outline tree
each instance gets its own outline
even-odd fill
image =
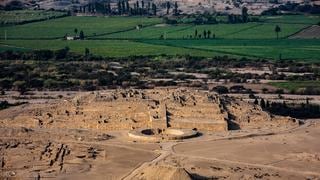
[[[249,96],[250,99],[256,99],[255,95],[252,93],[250,93]]]
[[[70,49],[67,45],[65,48],[58,50],[57,50],[55,54],[57,60],[58,59],[65,59],[67,56],[69,52]]]
[[[150,10],[151,4],[149,1],[147,5],[147,11],[146,9],[148,15],[149,13],[150,15]]]
[[[87,61],[90,55],[90,50],[87,48],[85,48],[85,58]]]
[[[262,92],[264,93],[268,92],[268,89],[266,88],[262,88]]]
[[[243,7],[242,10],[242,20],[244,23],[248,22],[248,9],[245,7]]]
[[[231,23],[235,23],[235,16],[236,15],[230,14],[228,16],[228,22]]]
[[[169,1],[167,1],[166,6],[167,10],[167,14],[168,16],[171,6],[171,5]]]
[[[229,92],[228,88],[224,86],[217,86],[215,87],[211,90],[215,91],[220,94],[225,94]]]
[[[15,81],[13,84],[13,85],[17,91],[19,91],[22,96],[27,90],[26,82],[24,81]]]
[[[270,108],[270,103],[267,99],[266,106],[266,108]]]
[[[309,105],[309,98],[307,96],[306,101],[306,105]]]
[[[207,37],[207,31],[205,29],[203,32],[204,39],[208,38]]]
[[[152,7],[153,15],[156,16],[157,12],[157,8],[155,4],[153,2]]]
[[[91,4],[89,2],[88,6],[88,10],[91,14],[92,9],[91,11]]]
[[[21,1],[17,0],[12,0],[14,1],[10,1],[9,4],[8,2],[4,8],[4,10],[8,11],[13,10],[22,10],[24,7],[24,5]]]
[[[110,2],[107,3],[107,7],[106,10],[107,8],[107,13],[110,14],[111,14],[111,6]]]
[[[122,14],[122,10],[121,3],[119,0],[117,3],[118,10],[118,14],[121,15]]]
[[[284,94],[284,90],[282,89],[278,89],[274,91],[276,92],[274,93],[279,94]]]
[[[128,0],[126,2],[126,12],[129,13],[130,7]]]
[[[43,81],[44,83],[43,79],[39,78],[33,78],[29,81],[28,85],[29,83],[29,87],[36,88],[42,88],[43,86]]]
[[[262,109],[265,109],[266,108],[266,104],[264,99],[262,98],[260,102],[260,105]]]
[[[10,89],[12,86],[12,81],[8,79],[4,79],[0,80],[0,87],[3,89]]]
[[[209,29],[207,32],[207,37],[210,38],[211,36],[211,31]]]
[[[196,28],[194,35],[195,38],[198,37],[198,32]]]
[[[76,37],[78,33],[78,29],[76,27],[74,30],[75,35]]]
[[[276,25],[275,30],[274,30],[276,33],[277,39],[279,39],[279,32],[281,32],[281,30],[280,26]]]
[[[258,104],[258,100],[256,99],[255,98],[254,104],[258,105],[256,104]]]
[[[179,3],[175,2],[174,7],[174,15],[178,15],[179,13],[178,8],[178,4]]]
[[[121,4],[122,8],[121,6],[122,12],[122,14],[126,13],[125,1],[122,1]]]
[[[79,34],[79,36],[80,40],[84,40],[85,36],[84,37],[84,32],[81,30]]]

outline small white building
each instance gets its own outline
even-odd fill
[[[75,37],[71,36],[67,36],[66,39],[67,40],[75,40]]]

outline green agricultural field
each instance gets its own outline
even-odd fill
[[[261,58],[278,59],[280,55],[282,59],[309,60],[310,61],[315,61],[319,60],[320,48],[320,40],[297,40],[281,39],[277,40],[273,39],[267,40],[242,40],[220,39],[215,40],[155,40],[147,40],[141,41],[149,44],[164,45],[174,47],[183,47],[192,49],[203,50],[230,55]]]
[[[134,30],[126,32],[117,33],[100,37],[98,38],[112,38],[145,39],[145,38],[152,39],[159,39],[162,34],[166,39],[180,39],[187,38],[191,35],[193,38],[196,30],[198,31],[198,34],[202,34],[204,30],[208,31],[209,29],[214,35],[215,33],[216,38],[225,38],[229,34],[237,33],[237,32],[246,30],[254,27],[258,24],[246,23],[248,24],[232,24],[234,25],[227,24],[205,25],[163,25],[158,25],[141,29],[142,30]]]
[[[202,25],[170,25],[160,24],[138,30],[135,29],[130,31],[116,33],[98,37],[96,38],[101,39],[107,39],[111,38],[118,39],[159,39],[161,35],[168,39],[181,39],[190,37],[190,35],[194,37],[195,31],[196,29],[198,32],[198,34],[202,34],[204,30],[210,30],[212,34],[215,34],[215,37],[219,39],[275,39],[276,35],[274,31],[275,26],[278,25],[281,27],[281,31],[279,34],[279,38],[285,38],[311,25],[319,23],[320,16],[308,16],[294,15],[292,16],[284,16],[260,17],[262,22],[254,22],[242,24],[224,24]]]
[[[75,35],[74,29],[77,27],[78,31],[83,30],[85,35],[86,36],[93,36],[110,33],[113,33],[130,29],[134,29],[137,25],[141,24],[145,26],[160,23],[161,19],[157,18],[135,17],[65,17],[46,21],[14,26],[0,28],[0,39],[4,39],[4,32],[7,31],[7,39],[56,39],[60,38],[61,39],[67,34],[71,35]]]
[[[179,25],[155,26],[149,27],[139,30],[135,30],[124,32],[116,33],[99,37],[97,37],[98,39],[105,38],[128,39],[142,39],[146,38],[150,39],[159,39],[162,34],[166,39],[187,39],[191,36],[194,38],[195,31],[198,30],[198,35],[201,34],[203,38],[203,31],[211,31],[211,35],[215,34],[215,38],[222,39],[275,39],[276,35],[274,31],[276,24],[270,23],[246,23],[244,24],[226,24],[204,25]],[[279,38],[284,38],[293,34],[304,28],[309,26],[305,24],[281,24],[281,31],[279,34]]]
[[[319,23],[320,16],[318,15],[311,15],[307,16],[297,15],[284,15],[280,16],[264,16],[260,17],[260,20],[267,23],[271,23],[288,24],[306,24],[308,25],[315,24]]]
[[[303,88],[311,87],[314,88],[320,88],[320,81],[290,81],[286,82],[275,82],[269,83],[272,85],[279,88],[289,90],[287,91],[296,92],[298,89]]]
[[[17,24],[21,23],[26,22],[37,20],[42,20],[60,17],[63,16],[64,16],[68,13],[64,12],[51,11],[39,10],[19,10],[15,11],[0,11],[0,25],[13,24]]]
[[[178,34],[192,28],[194,26],[192,25],[181,25],[175,26],[163,24],[160,24],[156,25],[140,29],[140,30],[135,29],[130,31],[115,33],[98,37],[93,37],[90,39],[160,39],[160,36],[163,35],[167,38],[182,38],[182,34]]]
[[[50,49],[54,50],[63,48],[67,45],[73,52],[84,53],[84,48],[89,48],[94,55],[121,57],[136,55],[157,55],[161,54],[176,55],[186,55],[211,57],[218,55],[224,55],[238,57],[274,59],[285,59],[314,62],[319,60],[320,48],[320,39],[309,40],[305,39],[288,39],[289,36],[313,24],[317,23],[319,16],[311,16],[295,15],[293,16],[268,16],[260,17],[260,22],[253,22],[241,24],[223,24],[205,25],[183,24],[173,25],[163,24],[162,18],[134,17],[68,17],[21,25],[4,27],[0,27],[0,51],[11,49],[18,50]],[[62,40],[64,35],[68,34],[73,36],[75,27],[78,31],[83,30],[87,40],[68,41]],[[210,30],[211,34],[211,39],[194,39],[195,29],[200,34],[206,31]],[[280,39],[276,39],[276,34],[273,30],[277,24],[282,28],[279,34]],[[136,29],[136,25],[142,25],[142,29]],[[7,40],[4,40],[5,31],[7,34]],[[162,35],[163,39],[159,39]],[[214,33],[215,38],[212,37]]]
[[[220,53],[203,50],[195,50],[179,47],[173,47],[161,45],[155,45],[125,40],[92,40],[76,41],[54,40],[11,40],[6,42],[6,45],[0,45],[0,50],[8,50],[8,48],[13,48],[26,51],[26,50],[37,49],[47,49],[56,50],[61,49],[68,46],[72,52],[84,54],[86,48],[90,49],[90,52],[96,55],[100,55],[110,57],[123,57],[141,55],[160,55],[164,54],[169,55],[191,55],[209,57],[211,56],[224,55]]]

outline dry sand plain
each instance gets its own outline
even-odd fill
[[[258,109],[248,116],[259,118],[253,122],[257,122],[258,126],[243,124],[239,130],[219,131],[209,130],[199,130],[200,136],[194,138],[175,141],[169,141],[147,142],[129,138],[127,126],[122,129],[111,130],[107,128],[93,128],[81,128],[71,123],[66,127],[59,124],[70,120],[61,121],[60,116],[48,118],[53,124],[46,124],[47,119],[43,119],[43,125],[28,122],[33,118],[27,116],[24,109],[28,109],[27,105],[18,106],[0,112],[0,179],[90,179],[201,179],[205,178],[218,179],[320,179],[320,125],[319,120],[308,120],[299,126],[295,123],[279,123],[280,119],[258,119],[270,117]],[[189,106],[193,106],[195,111],[199,107],[208,107],[207,103],[199,100],[193,101],[198,105],[188,105],[188,101],[182,106],[167,99],[166,104],[172,105],[167,110],[178,115],[180,111],[190,110]],[[240,108],[256,108],[252,105],[234,101],[233,108],[240,104]],[[121,100],[117,100],[111,103],[138,101],[137,99],[126,98]],[[245,116],[239,112],[227,108],[228,112],[236,115]],[[199,97],[204,94],[191,91],[192,96]],[[78,123],[71,118],[72,110],[68,110],[68,116],[73,123]],[[151,92],[143,92],[146,97],[153,97]],[[90,103],[77,107],[80,109],[85,106],[89,107]],[[95,117],[83,111],[87,117]],[[46,106],[41,112],[49,111]],[[106,106],[102,102],[98,101],[101,106]],[[59,108],[70,108],[67,106]],[[160,90],[160,96],[163,97]],[[31,106],[36,107],[33,103]]]

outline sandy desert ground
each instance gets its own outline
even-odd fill
[[[128,137],[128,130],[106,130],[91,128],[72,128],[72,125],[62,128],[51,126],[30,126],[24,127],[23,123],[17,123],[15,118],[6,120],[2,111],[0,121],[6,121],[0,123],[0,179],[85,179],[193,179],[320,179],[320,119],[306,120],[298,126],[290,124],[282,124],[275,126],[263,126],[251,128],[243,128],[239,130],[219,131],[209,131],[201,130],[198,137],[180,140],[148,142]],[[15,111],[7,108],[6,112],[16,112],[20,107],[12,107]]]

